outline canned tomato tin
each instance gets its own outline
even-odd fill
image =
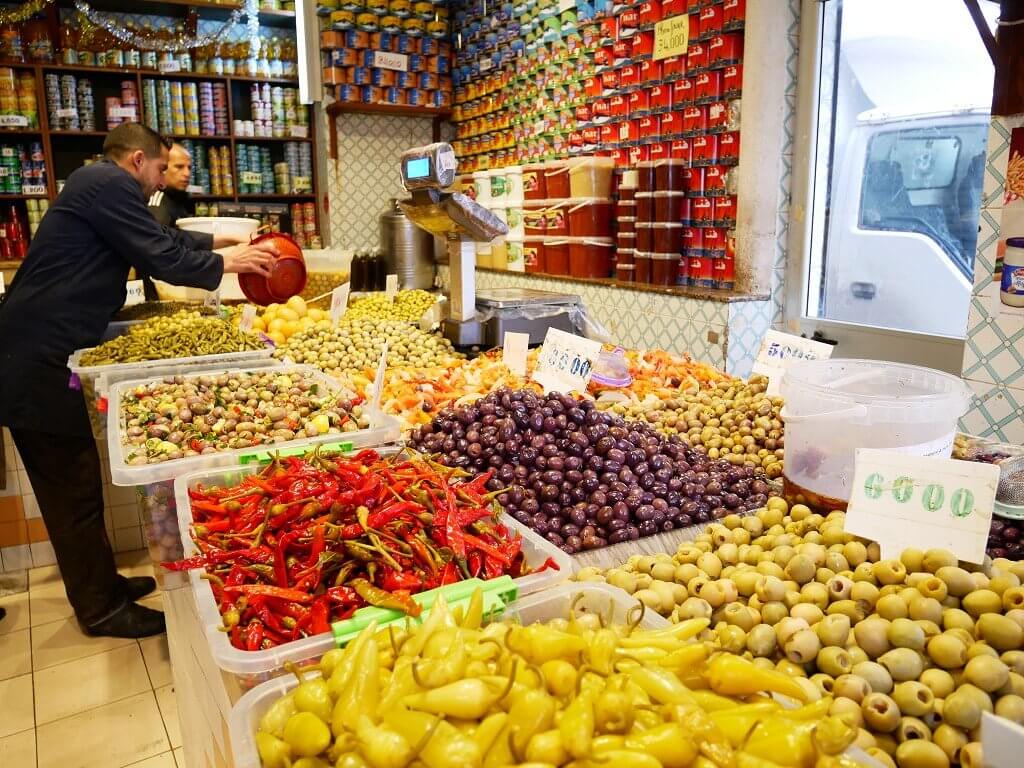
[[[708,108],[703,106],[692,106],[683,109],[683,124],[682,129],[684,134],[692,136],[703,133],[708,129]]]
[[[687,226],[692,225],[692,199],[688,197],[684,197],[680,205],[679,222]]]
[[[711,198],[707,197],[694,197],[691,206],[691,217],[692,225],[698,227],[708,227],[713,226],[713,202]]]
[[[612,148],[617,146],[619,141],[619,129],[617,123],[609,121],[600,126],[599,145],[605,148]]]
[[[648,85],[662,81],[662,62],[648,59],[639,64],[640,73],[643,84]]]
[[[721,99],[721,90],[722,76],[720,71],[707,71],[696,75],[694,83],[694,91],[695,103],[700,104],[706,104]]]
[[[737,198],[728,194],[727,196],[718,197],[713,200],[714,209],[713,222],[716,227],[730,228],[736,225],[736,214]]]
[[[600,129],[596,126],[588,126],[583,128],[582,132],[583,144],[584,147],[591,148],[596,147],[600,140]]]
[[[663,141],[658,141],[656,142],[648,143],[647,145],[649,149],[649,158],[651,162],[656,162],[670,158],[670,146],[669,142]]]
[[[712,36],[721,34],[723,27],[723,9],[721,5],[709,5],[701,10],[699,14],[699,39],[706,39]]]
[[[629,164],[629,158],[628,153],[626,150],[619,148],[614,148],[603,154],[607,156],[611,157],[617,168],[626,168]]]
[[[686,0],[686,9],[689,14],[699,13],[699,10],[710,0]]]
[[[570,148],[570,151],[580,151],[584,146],[584,141],[582,131],[570,131],[567,136],[567,143]]]
[[[725,233],[725,229],[718,227],[703,228],[704,256],[712,258],[717,258],[724,257],[726,252]]]
[[[654,30],[639,30],[632,38],[632,56],[634,60],[650,58],[653,54],[654,48]]]
[[[683,108],[688,107],[694,104],[695,94],[695,83],[694,78],[683,78],[672,82],[672,97],[673,105],[677,108]]]
[[[727,165],[734,165],[739,162],[740,144],[740,135],[738,131],[730,131],[718,135],[718,162]]]
[[[661,19],[667,19],[679,15],[686,12],[686,0],[662,0],[661,7]]]
[[[619,70],[606,70],[600,74],[601,83],[604,93],[609,93],[618,89],[619,87]]]
[[[646,143],[660,139],[660,115],[647,115],[638,118],[636,121],[638,124],[639,140]]]
[[[746,6],[746,0],[724,0],[723,7],[723,30],[730,31],[741,30],[745,26]]]
[[[648,114],[651,110],[650,103],[650,93],[649,89],[638,89],[629,94],[628,99],[628,107],[630,116],[639,116]]]
[[[687,51],[687,71],[692,74],[696,74],[707,69],[709,65],[709,54],[705,43],[698,41],[690,44]]]
[[[686,70],[686,56],[673,56],[661,60],[662,66],[662,78],[667,81],[674,80],[685,76]]]
[[[612,59],[611,64],[614,66],[619,66],[628,61],[632,58],[632,43],[631,38],[624,38],[616,41],[612,46]]]
[[[703,256],[702,257],[690,259],[688,280],[690,280],[690,284],[699,287],[714,288],[713,259]]]
[[[649,148],[645,145],[630,146],[627,152],[630,164],[634,164],[648,160],[650,155]]]
[[[740,64],[743,57],[743,34],[734,32],[712,37],[708,43],[708,66],[718,68],[730,65]]]
[[[619,123],[619,132],[618,136],[620,144],[627,144],[636,142],[640,137],[640,120],[636,118],[624,120]]]
[[[714,133],[724,132],[730,129],[730,112],[728,103],[723,101],[719,101],[702,108],[706,110],[706,121],[705,130]]]
[[[617,39],[618,35],[618,17],[614,16],[607,16],[601,20],[600,27],[602,39],[611,40]]]
[[[742,92],[742,65],[728,65],[722,71],[722,94],[724,98],[736,98],[740,96]]]
[[[682,241],[683,253],[688,257],[698,257],[703,256],[703,229],[685,224],[685,221],[682,233]]]
[[[592,119],[590,104],[582,104],[575,108],[574,113],[576,121],[580,123],[586,123]]]
[[[620,38],[631,36],[635,33],[639,23],[639,9],[636,7],[630,7],[617,16],[618,28],[618,33]]]
[[[640,70],[638,66],[633,64],[628,64],[618,68],[619,80],[619,88],[628,89],[638,87],[641,82]]]
[[[714,288],[722,290],[732,290],[734,287],[734,260],[726,256],[713,259],[713,270]]]
[[[692,147],[692,156],[691,161],[694,166],[707,166],[717,163],[718,147],[718,137],[714,135],[701,134],[693,137],[691,141]]]
[[[587,98],[591,100],[598,98],[602,95],[602,87],[601,78],[594,76],[584,78],[584,92]]]
[[[640,26],[653,25],[662,19],[662,5],[661,0],[644,0],[639,7],[639,22]]]
[[[672,87],[667,84],[655,84],[649,90],[650,108],[652,112],[657,113],[665,112],[671,110],[673,105],[672,95]]]
[[[695,13],[691,13],[688,18],[688,41],[692,42],[699,39],[699,14]]]
[[[606,45],[596,49],[594,55],[594,64],[598,71],[605,69],[614,65],[614,45]]]
[[[622,94],[616,94],[608,98],[609,114],[611,118],[616,119],[629,117],[629,101],[627,96]]]
[[[600,98],[592,102],[591,108],[592,114],[592,119],[599,122],[608,120],[611,115],[610,99],[606,98]]]
[[[683,132],[683,127],[682,112],[678,110],[662,113],[661,128],[661,134],[663,139],[672,139],[681,136]]]
[[[689,165],[692,161],[692,152],[690,139],[686,138],[680,138],[672,141],[670,145],[670,156],[674,159],[684,160]]]

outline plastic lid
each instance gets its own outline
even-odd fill
[[[636,265],[634,264],[616,264],[616,270],[634,270]]]
[[[624,188],[631,189],[636,187],[638,183],[638,172],[634,169],[626,169],[622,171],[620,183],[620,188]]]
[[[652,228],[654,223],[652,222],[643,222],[638,221],[634,224],[638,228]]]
[[[635,196],[637,198],[649,198],[653,197],[654,193],[652,192],[637,192]]]
[[[792,414],[799,417],[802,404],[814,415],[822,412],[822,400],[864,406],[867,418],[903,422],[918,422],[925,421],[950,422],[950,430],[955,429],[955,421],[967,412],[971,399],[971,392],[961,378],[938,370],[894,362],[848,359],[834,359],[796,362],[786,370],[781,383],[781,392]]]
[[[658,198],[680,196],[686,196],[686,191],[664,190],[662,191],[656,191],[652,193],[653,197]]]
[[[637,168],[654,168],[657,161],[641,161],[635,164]]]

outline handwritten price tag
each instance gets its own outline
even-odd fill
[[[769,330],[764,337],[751,372],[769,377],[768,395],[772,396],[779,393],[779,387],[782,377],[789,365],[796,361],[827,359],[831,357],[834,346],[795,335]]]
[[[36,185],[22,185],[22,194],[27,195],[47,195],[47,189],[46,185],[34,184]]]
[[[388,274],[386,277],[386,284],[385,291],[388,300],[393,303],[398,291],[398,278],[397,274]]]
[[[539,355],[538,366],[531,377],[549,391],[568,392],[575,391],[584,392],[590,379],[593,368],[600,354],[602,346],[600,342],[578,336],[553,328],[549,328]]]
[[[258,185],[262,184],[262,173],[251,171],[243,171],[241,174],[241,183],[249,185]]]
[[[194,195],[201,195],[206,194],[206,190],[203,186],[199,185],[188,185],[186,190],[189,194]]]
[[[503,361],[512,373],[521,376],[526,376],[529,333],[506,332],[504,337],[503,354]]]
[[[290,136],[293,138],[307,138],[309,134],[308,131],[308,126],[304,125],[294,125],[289,127]]]
[[[177,73],[181,71],[181,66],[179,61],[175,60],[167,60],[158,62],[158,71],[161,73]]]
[[[919,549],[940,548],[951,550],[959,559],[974,563],[983,562],[1000,472],[997,465],[907,454],[875,449],[857,449],[854,476],[845,525],[846,532],[878,541],[883,558],[897,557],[903,549],[911,546]]]
[[[239,326],[239,330],[245,333],[250,333],[252,330],[257,311],[256,305],[246,304],[242,310]]]
[[[373,67],[398,71],[407,72],[409,68],[409,57],[404,54],[400,54],[382,51],[374,51],[373,56]]]
[[[385,378],[388,349],[388,342],[384,341],[381,357],[377,369],[375,378],[371,390],[371,401],[375,406],[379,406]]]
[[[330,315],[332,324],[337,324],[341,319],[347,308],[350,289],[350,283],[345,283],[333,289],[331,300]]]
[[[8,114],[6,115],[0,115],[0,128],[14,128],[27,127],[29,124],[28,118],[22,115],[14,115]]]
[[[657,60],[686,54],[689,40],[689,18],[685,13],[659,22],[655,26],[655,34],[653,59]]]
[[[311,177],[305,176],[294,176],[292,185],[295,192],[307,192],[312,190],[312,184]]]
[[[127,281],[126,288],[126,298],[124,306],[133,306],[144,302],[145,298],[144,285],[142,280]]]
[[[108,110],[108,117],[111,119],[125,119],[133,121],[136,119],[136,109],[133,107],[113,107]]]

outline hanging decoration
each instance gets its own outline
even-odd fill
[[[124,26],[111,15],[97,12],[84,0],[75,0],[75,7],[81,19],[87,23],[103,29],[118,40],[141,50],[148,50],[176,52],[188,49],[205,47],[223,41],[234,28],[240,23],[242,16],[246,16],[248,35],[251,50],[260,51],[259,33],[258,0],[246,0],[245,7],[233,10],[227,20],[213,32],[195,35],[173,34],[168,37],[168,30],[150,31],[142,31]],[[33,0],[33,2],[47,4],[54,0]]]
[[[17,7],[0,9],[0,24],[6,24],[22,22],[41,12],[48,6],[52,4],[55,0],[30,0]]]

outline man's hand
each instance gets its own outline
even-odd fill
[[[213,247],[216,249],[224,248],[230,246],[247,243],[249,242],[249,236],[240,236],[232,234],[214,234]]]
[[[256,244],[238,245],[223,249],[219,252],[223,255],[225,273],[254,273],[269,277],[274,258],[279,254],[275,245],[270,242],[263,242]]]

